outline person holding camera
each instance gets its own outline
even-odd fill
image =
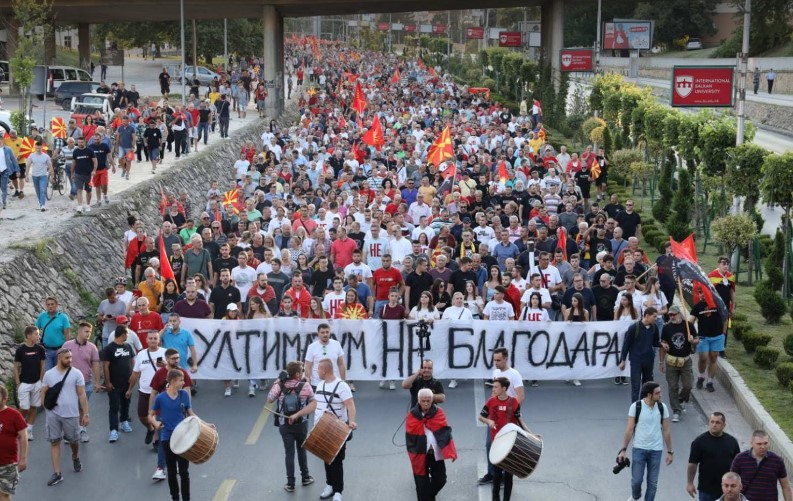
[[[664,443],[667,449],[665,461],[668,466],[672,463],[674,454],[669,427],[669,410],[661,403],[662,395],[661,386],[657,382],[648,381],[641,386],[641,399],[633,403],[629,408],[627,424],[621,448],[617,457],[617,464],[612,471],[617,475],[622,469],[633,464],[631,468],[631,484],[632,494],[628,501],[641,499],[643,478],[647,470],[647,484],[644,501],[655,501]],[[633,438],[632,461],[627,458],[627,448]]]
[[[284,445],[287,482],[284,486],[284,490],[288,492],[295,492],[295,479],[294,458],[296,449],[302,480],[302,485],[307,486],[313,483],[314,479],[309,473],[306,452],[302,445],[308,434],[308,415],[314,412],[317,405],[311,385],[303,377],[303,364],[297,361],[287,363],[286,371],[282,371],[270,390],[267,399],[267,403],[278,402],[277,412],[289,417],[285,418],[276,415],[275,424],[278,428]]]
[[[418,394],[420,390],[426,388],[432,391],[433,397],[433,403],[438,404],[445,402],[445,396],[442,383],[433,377],[433,361],[426,358],[422,360],[421,367],[413,374],[407,377],[402,383],[402,388],[410,390],[411,398],[411,408],[415,407],[418,402]]]

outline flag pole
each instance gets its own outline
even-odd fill
[[[686,328],[688,341],[691,342],[693,338],[690,331],[690,326],[688,320],[688,316],[685,310],[685,300],[683,294],[682,287],[682,283],[679,277],[677,279],[678,289],[680,297],[683,316],[683,320],[685,324]]]

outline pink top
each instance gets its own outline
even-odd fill
[[[90,384],[95,380],[92,378],[93,372],[93,362],[99,362],[99,356],[97,347],[89,341],[83,344],[79,344],[76,339],[72,339],[63,343],[63,348],[67,348],[71,350],[72,354],[72,366],[83,374],[86,384]]]

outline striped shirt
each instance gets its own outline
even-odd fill
[[[759,463],[751,454],[751,449],[737,455],[732,462],[731,471],[740,474],[743,487],[743,494],[752,501],[778,501],[777,484],[778,480],[787,477],[786,469],[782,458],[778,455],[769,451]]]

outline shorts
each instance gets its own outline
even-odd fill
[[[139,391],[138,390],[137,412],[138,416],[142,418],[148,416],[149,408],[150,394]]]
[[[19,171],[15,173],[10,174],[10,179],[14,180],[15,179],[20,179],[24,180],[26,175],[26,164],[20,162],[19,167]]]
[[[600,175],[596,181],[596,182],[598,186],[603,185],[607,185],[608,183],[608,175]]]
[[[28,383],[21,383],[18,388],[18,400],[20,409],[29,410],[31,407],[36,408],[42,406],[41,393],[42,382],[40,381],[32,384]]]
[[[189,137],[192,138],[197,138],[198,136],[198,132],[197,126],[195,127],[190,127],[189,130]]]
[[[92,187],[91,182],[91,175],[86,175],[74,174],[74,183],[77,190],[82,190],[90,193]]]
[[[8,465],[4,465],[0,466],[0,493],[11,496],[16,494],[14,493],[19,481],[19,473],[17,464],[12,464]]]
[[[97,170],[95,174],[92,179],[92,185],[95,187],[104,186],[108,186],[109,183],[108,178],[108,171],[106,168],[101,170]]]
[[[117,158],[120,159],[124,159],[127,153],[127,152],[132,151],[134,152],[134,147],[130,148],[126,148],[119,146],[118,147]]]
[[[256,103],[257,110],[262,111],[265,109],[265,100],[257,100]]]
[[[160,151],[159,147],[153,149],[149,149],[149,159],[152,161],[159,160],[160,158]]]
[[[77,443],[79,435],[79,417],[62,417],[57,415],[51,411],[46,411],[46,428],[47,440],[54,443],[64,440],[69,443]]]
[[[725,344],[726,336],[723,334],[717,336],[705,337],[699,337],[700,341],[697,347],[697,353],[716,352],[720,352],[725,350]]]

